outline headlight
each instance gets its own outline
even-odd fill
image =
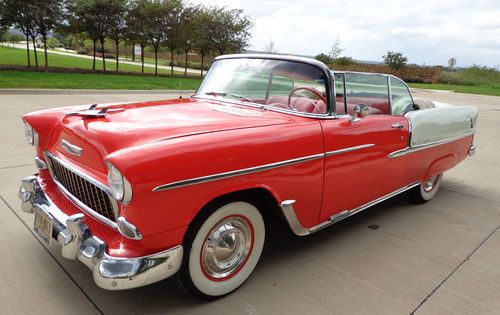
[[[111,194],[113,198],[124,203],[128,203],[131,199],[132,195],[132,190],[130,185],[128,182],[119,171],[116,167],[109,162],[106,162],[108,170],[108,186]]]
[[[32,127],[29,123],[25,122],[24,121],[25,125],[25,131],[24,131],[26,139],[28,143],[34,146],[37,146],[38,144],[38,135],[37,133]]]

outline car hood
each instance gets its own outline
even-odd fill
[[[238,129],[283,124],[293,121],[293,116],[239,105],[235,105],[214,101],[190,99],[178,100],[160,101],[140,103],[114,104],[107,108],[107,114],[102,117],[89,116],[84,114],[87,107],[71,108],[75,113],[63,116],[61,124],[54,132],[52,146],[59,154],[83,164],[90,166],[98,171],[105,171],[104,158],[109,154],[121,149],[150,142],[189,136],[204,133],[210,133]],[[62,144],[63,141],[82,149],[81,157],[71,153]],[[101,104],[95,109],[101,109]]]

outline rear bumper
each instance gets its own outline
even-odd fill
[[[56,206],[45,193],[39,184],[36,176],[30,176],[23,179],[18,193],[22,203],[22,211],[29,213],[33,213],[38,209],[49,215],[53,223],[52,236],[61,246],[62,256],[67,259],[78,260],[87,266],[92,272],[94,280],[99,287],[109,290],[119,290],[139,287],[159,281],[174,275],[180,269],[183,255],[183,247],[179,245],[161,252],[146,256],[126,258],[122,257],[113,257],[106,254],[106,243],[95,236],[91,236],[91,231],[85,223],[85,216],[81,214],[67,215]]]

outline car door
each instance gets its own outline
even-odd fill
[[[338,81],[336,89],[337,109],[342,115],[342,105],[347,114],[354,114],[353,110],[355,105],[360,104],[366,105],[369,109],[368,116],[354,120],[349,115],[343,115],[339,118],[321,121],[324,137],[325,159],[325,172],[323,202],[319,220],[321,222],[346,210],[351,211],[401,188],[403,184],[402,177],[405,166],[405,159],[391,159],[387,157],[392,152],[405,148],[408,142],[408,120],[402,115],[391,115],[389,98],[388,77],[383,75],[361,74],[350,73],[345,75],[345,89],[340,89]],[[336,74],[336,80],[343,80],[342,75]]]

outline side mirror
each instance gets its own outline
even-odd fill
[[[363,118],[367,116],[369,112],[369,109],[367,105],[363,104],[358,104],[354,106],[354,112],[355,112],[357,117],[359,118]]]

